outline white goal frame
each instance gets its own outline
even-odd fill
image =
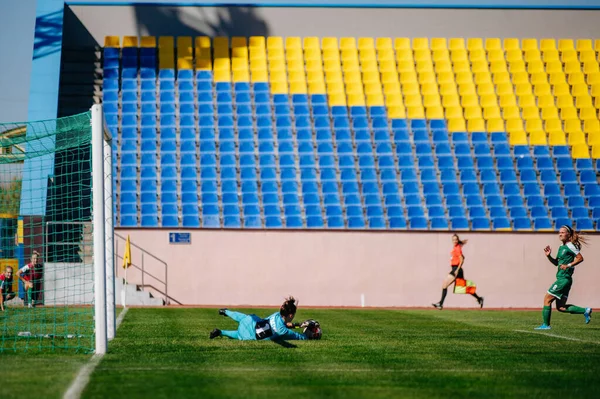
[[[92,106],[91,113],[92,141],[91,145],[92,171],[93,237],[94,287],[94,319],[95,341],[95,354],[102,354],[106,353],[109,340],[114,338],[116,329],[115,314],[114,246],[114,223],[112,181],[112,136],[110,132],[105,126],[102,105],[97,104]]]

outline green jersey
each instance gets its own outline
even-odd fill
[[[573,244],[573,243],[569,242],[565,245],[561,245],[558,249],[557,258],[559,268],[556,275],[557,278],[566,278],[571,279],[574,272],[574,268],[569,268],[565,270],[560,269],[560,265],[566,265],[573,262],[575,258],[580,252],[578,248]]]

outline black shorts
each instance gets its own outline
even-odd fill
[[[456,275],[456,278],[460,278],[464,279],[463,268],[460,268],[459,272],[458,270],[458,275]],[[456,271],[458,268],[458,266],[451,266],[451,270],[450,274],[455,275]]]

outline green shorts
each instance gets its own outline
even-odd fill
[[[572,280],[563,278],[559,278],[550,287],[547,292],[551,295],[555,297],[560,300],[563,299],[567,299],[572,284]]]

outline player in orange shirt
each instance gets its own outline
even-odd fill
[[[463,265],[464,261],[464,256],[462,252],[462,247],[467,244],[467,240],[461,240],[456,233],[452,237],[453,247],[451,251],[451,271],[442,283],[442,296],[440,302],[431,304],[437,309],[442,310],[444,301],[447,294],[447,288],[458,278],[464,279]],[[474,292],[471,296],[475,297],[480,307],[483,307],[484,298],[479,296]]]

